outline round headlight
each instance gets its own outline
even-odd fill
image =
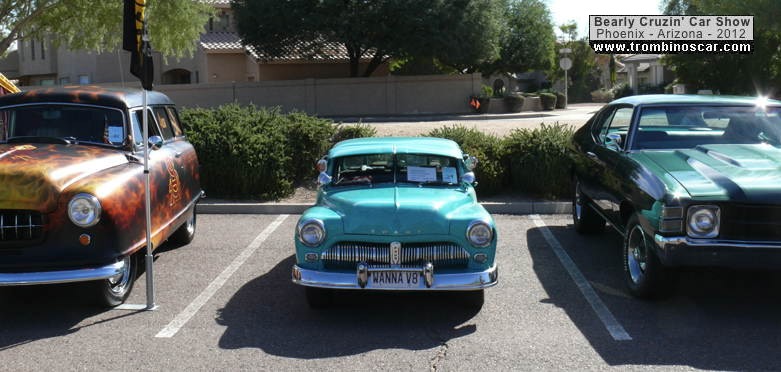
[[[712,237],[718,235],[718,207],[698,206],[694,206],[689,209],[688,227],[690,235],[698,237]]]
[[[298,232],[299,240],[303,243],[308,246],[316,246],[323,242],[325,238],[325,232],[323,224],[320,220],[313,219],[309,219],[301,222],[298,226]]]
[[[473,221],[469,226],[467,230],[467,238],[472,245],[479,247],[484,247],[490,244],[492,240],[493,234],[492,228],[484,221]]]
[[[74,196],[70,201],[68,205],[68,215],[71,221],[78,226],[83,227],[89,227],[97,224],[100,219],[102,210],[98,199],[92,195],[84,193],[81,193]]]

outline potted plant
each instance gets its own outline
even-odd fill
[[[556,105],[556,95],[552,93],[550,93],[544,92],[539,94],[543,110],[549,111],[554,110],[554,109]]]
[[[522,93],[518,92],[513,92],[505,95],[504,99],[504,103],[508,112],[512,112],[514,113],[521,112],[523,107],[525,97]]]
[[[564,93],[560,92],[556,91],[558,92],[555,92],[556,97],[556,101],[555,108],[558,109],[565,109],[567,106],[567,98],[564,94]]]

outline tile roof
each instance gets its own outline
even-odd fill
[[[328,42],[315,47],[309,43],[302,42],[292,46],[285,48],[285,55],[280,57],[271,58],[263,55],[250,46],[246,46],[242,45],[241,38],[235,32],[210,32],[201,35],[200,45],[206,52],[245,52],[250,55],[258,61],[269,62],[290,62],[313,61],[323,62],[330,61],[347,61],[349,58],[346,48],[343,44],[335,42]],[[366,57],[364,61],[369,60]]]
[[[660,59],[662,55],[660,54],[634,54],[636,55],[631,55],[627,57],[622,60],[624,63],[629,62],[643,62],[656,61]]]

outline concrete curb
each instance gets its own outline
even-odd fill
[[[301,214],[313,204],[303,203],[214,203],[202,202],[197,205],[197,213],[204,214]],[[531,202],[487,202],[481,203],[489,213],[496,214],[513,214],[517,215],[538,214],[567,214],[571,213],[571,203],[567,202],[537,201]]]

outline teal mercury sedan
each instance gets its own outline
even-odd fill
[[[683,95],[650,95],[629,97],[614,101],[595,114],[574,136],[571,147],[574,160],[573,218],[575,229],[582,234],[601,231],[607,222],[624,236],[622,254],[624,278],[630,293],[639,297],[649,297],[665,293],[675,276],[673,268],[683,266],[709,266],[781,269],[781,102],[763,98]]]
[[[292,279],[294,283],[304,286],[307,300],[312,307],[323,307],[330,303],[334,290],[450,291],[463,291],[462,296],[470,306],[480,307],[483,302],[483,289],[497,284],[498,273],[495,258],[497,235],[492,216],[476,201],[474,167],[478,160],[465,154],[454,141],[436,138],[363,138],[343,141],[335,145],[318,164],[320,187],[316,203],[301,216],[295,232],[296,262],[292,269]]]

